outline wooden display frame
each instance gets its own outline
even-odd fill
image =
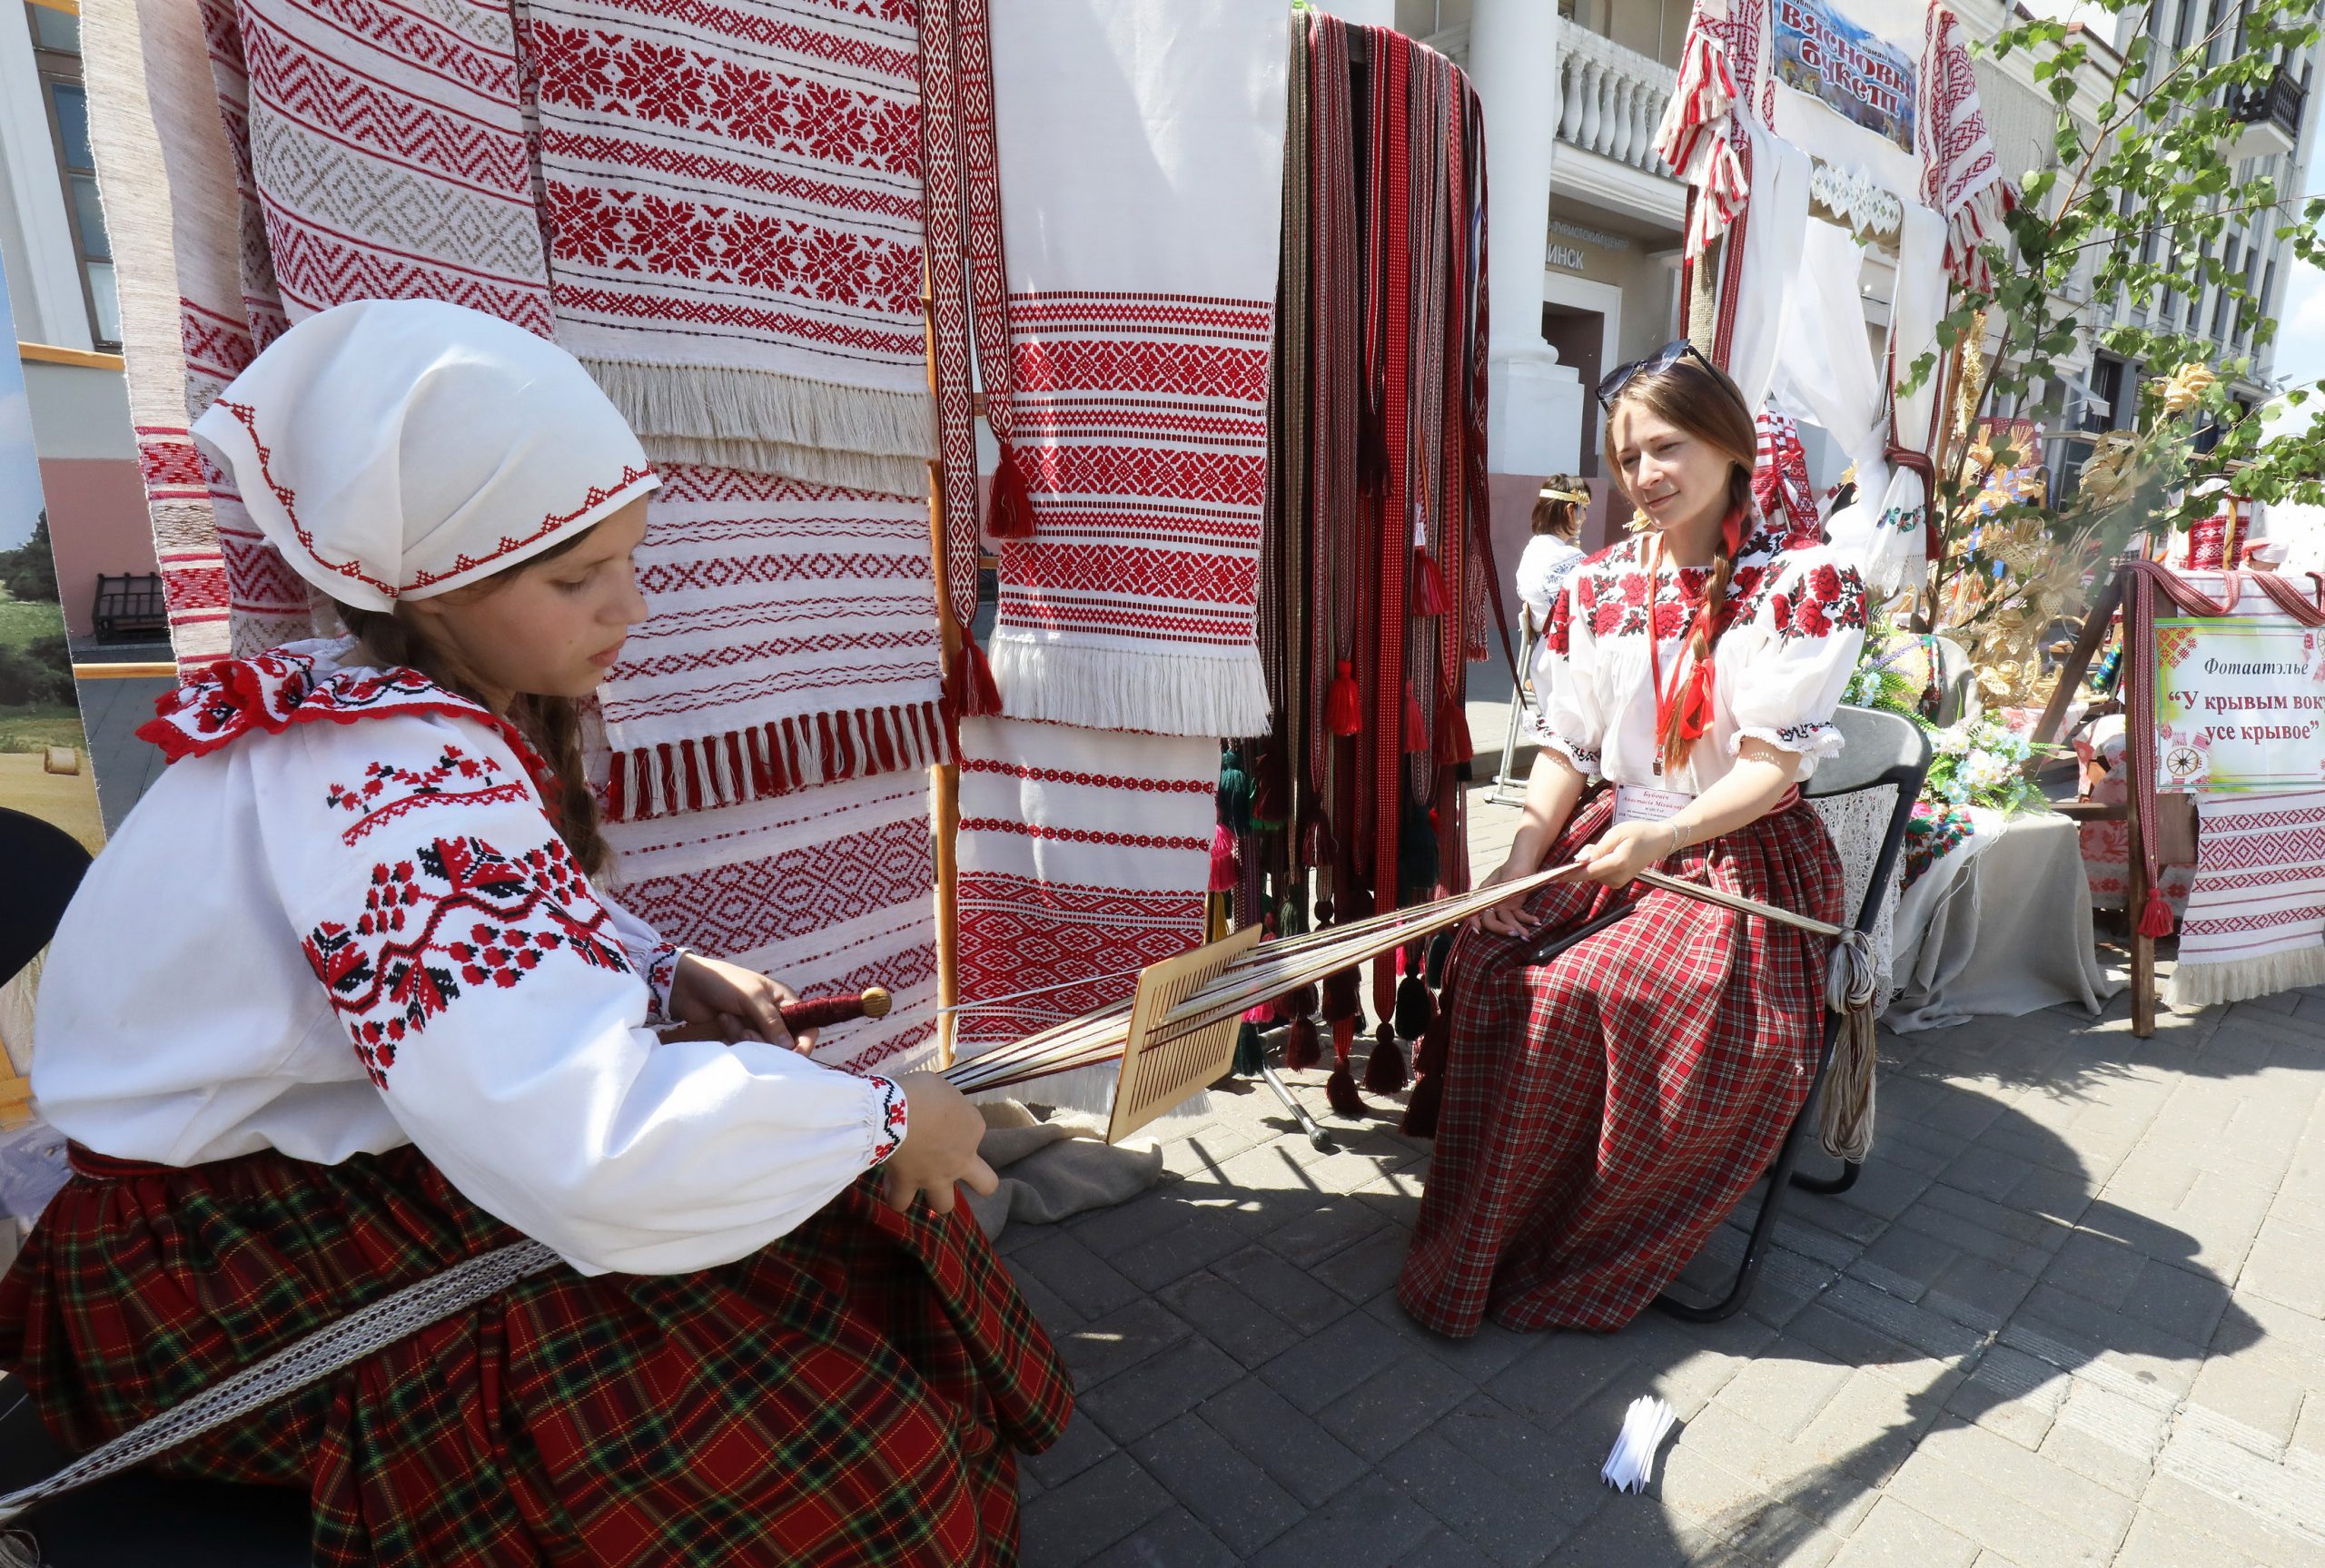
[[[1258,944],[1264,932],[1256,922],[1217,941],[1149,965],[1140,973],[1129,1031],[1120,1065],[1106,1140],[1113,1145],[1226,1074],[1232,1067],[1240,1020],[1232,1016],[1205,1027],[1156,1040],[1150,1038],[1184,1000]]]

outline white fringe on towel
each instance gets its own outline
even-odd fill
[[[2211,963],[2180,962],[2173,970],[2169,1000],[2173,1008],[2190,1010],[2245,1000],[2301,987],[2325,983],[2325,945],[2297,948],[2247,959]]]
[[[632,425],[653,459],[777,474],[813,482],[925,499],[928,464],[936,455],[936,423],[933,394],[854,387],[766,371],[718,366],[679,366],[583,357],[582,362]]]
[[[1161,644],[1143,650],[1054,641],[997,628],[989,642],[988,656],[1007,716],[1103,730],[1133,730],[1151,734],[1206,737],[1236,737],[1266,733],[1270,724],[1270,707],[1262,664],[1255,648],[1247,646],[1214,653]]]

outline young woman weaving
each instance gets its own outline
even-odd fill
[[[609,897],[576,715],[645,612],[631,566],[655,478],[635,438],[576,361],[523,330],[448,304],[358,302],[311,317],[272,345],[193,427],[271,540],[356,634],[224,665],[166,699],[146,731],[173,762],[96,862],[57,932],[41,999],[34,1087],[43,1113],[74,1141],[74,1170],[0,1288],[0,1350],[61,1442],[84,1451],[384,1295],[529,1235],[567,1259],[163,1460],[176,1473],[308,1489],[318,1564],[870,1563],[951,1568],[1015,1562],[1014,1449],[1047,1446],[1071,1409],[1067,1376],[954,1189],[994,1185],[975,1151],[983,1120],[942,1079],[854,1077],[807,1061],[776,1012],[790,992],[760,976],[674,949]]]
[[[1689,347],[1677,344],[1605,381],[1606,464],[1645,518],[1646,531],[1579,566],[1555,601],[1535,671],[1540,748],[1520,829],[1497,882],[1584,858],[1588,876],[1495,907],[1459,939],[1452,955],[1450,1033],[1434,1158],[1399,1291],[1407,1311],[1438,1331],[1467,1336],[1487,1315],[1509,1328],[1622,1326],[1671,1280],[1759,1175],[1809,1088],[1819,1045],[1827,941],[1651,888],[1631,914],[1538,966],[1528,962],[1537,944],[1613,908],[1639,871],[1653,867],[1832,922],[1841,920],[1841,870],[1818,817],[1800,802],[1796,784],[1841,743],[1830,721],[1857,655],[1865,620],[1862,581],[1813,540],[1791,546],[1751,508],[1755,422],[1732,382]]]

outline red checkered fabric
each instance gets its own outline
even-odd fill
[[[176,1474],[311,1489],[315,1562],[322,1567],[714,1563],[1004,1565],[1016,1562],[1015,1449],[1054,1443],[1071,1412],[1071,1386],[1048,1341],[965,1208],[948,1218],[888,1210],[866,1178],[789,1235],[737,1263],[686,1276],[584,1276],[559,1268],[396,1343],[321,1385],[177,1449],[158,1466]],[[409,1148],[326,1168],[265,1152],[187,1169],[118,1171],[94,1160],[54,1198],[0,1290],[0,1351],[61,1443],[84,1450],[373,1298],[516,1238]]]
[[[1523,960],[1531,940],[1465,933],[1452,955],[1455,1008],[1436,1150],[1398,1294],[1407,1310],[1430,1328],[1466,1337],[1489,1316],[1509,1329],[1622,1327],[1677,1276],[1765,1169],[1812,1085],[1822,1034],[1826,939],[1651,888],[1638,912],[1537,968]],[[1681,853],[1669,872],[1836,924],[1844,919],[1842,868],[1819,817],[1796,807]],[[1566,929],[1633,894],[1578,883],[1544,888],[1527,906],[1529,927]],[[1602,833],[1612,818],[1611,792],[1579,812],[1546,863],[1564,862]]]

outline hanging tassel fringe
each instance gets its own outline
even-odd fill
[[[1259,1027],[1247,1019],[1240,1026],[1232,1070],[1237,1076],[1252,1077],[1259,1075],[1263,1064],[1263,1048]]]
[[[1223,823],[1216,826],[1211,850],[1209,881],[1209,892],[1215,893],[1232,892],[1237,885],[1240,874],[1235,835]]]
[[[1401,1091],[1411,1080],[1404,1050],[1393,1028],[1385,1022],[1376,1031],[1373,1047],[1369,1057],[1362,1087],[1377,1094],[1391,1095]]]
[[[1435,1017],[1436,1006],[1428,988],[1418,972],[1418,964],[1408,964],[1404,977],[1398,986],[1393,1014],[1394,1033],[1400,1038],[1409,1040],[1420,1039],[1427,1033]]]
[[[1365,1116],[1368,1109],[1358,1090],[1354,1078],[1346,1065],[1341,1065],[1329,1076],[1326,1084],[1326,1097],[1333,1112],[1344,1118],[1354,1119]]]
[[[1018,458],[1009,443],[1002,442],[994,478],[991,510],[986,533],[994,539],[1022,539],[1034,537],[1034,511]]]
[[[1451,1001],[1450,986],[1438,1000],[1437,1013],[1421,1042],[1414,1067],[1418,1077],[1407,1106],[1401,1130],[1412,1137],[1435,1138],[1443,1093],[1443,1080],[1449,1050]]]
[[[769,798],[816,785],[949,763],[954,754],[939,701],[876,709],[795,716],[722,735],[618,752],[611,759],[604,800],[607,817],[615,822],[638,821]]]
[[[1475,754],[1465,707],[1449,696],[1440,694],[1437,705],[1432,748],[1434,763],[1441,766],[1457,766],[1472,761]]]
[[[1282,1049],[1285,1066],[1293,1070],[1304,1070],[1314,1068],[1321,1060],[1321,1040],[1314,1020],[1305,1012],[1294,1016],[1287,1029]]]
[[[1425,546],[1416,545],[1414,552],[1417,577],[1416,613],[1424,616],[1442,616],[1450,611],[1452,602],[1442,570]]]
[[[1359,733],[1362,725],[1360,692],[1353,673],[1352,661],[1344,659],[1337,662],[1337,671],[1328,688],[1325,707],[1326,723],[1332,734],[1341,736],[1352,736]]]
[[[955,715],[961,717],[1002,717],[1003,705],[992,666],[974,640],[965,635],[946,682],[945,699]]]
[[[1826,1006],[1843,1017],[1819,1106],[1819,1137],[1827,1153],[1845,1160],[1862,1161],[1870,1151],[1874,1141],[1876,1045],[1876,964],[1869,935],[1853,930],[1836,942],[1828,962]]]
[[[2169,903],[2160,887],[2151,884],[2137,926],[2139,934],[2151,939],[2159,940],[2171,936],[2174,928],[2174,922]]]
[[[1242,768],[1240,752],[1231,747],[1222,753],[1217,792],[1218,819],[1237,833],[1251,833],[1254,824],[1253,803],[1256,792],[1253,778]]]

